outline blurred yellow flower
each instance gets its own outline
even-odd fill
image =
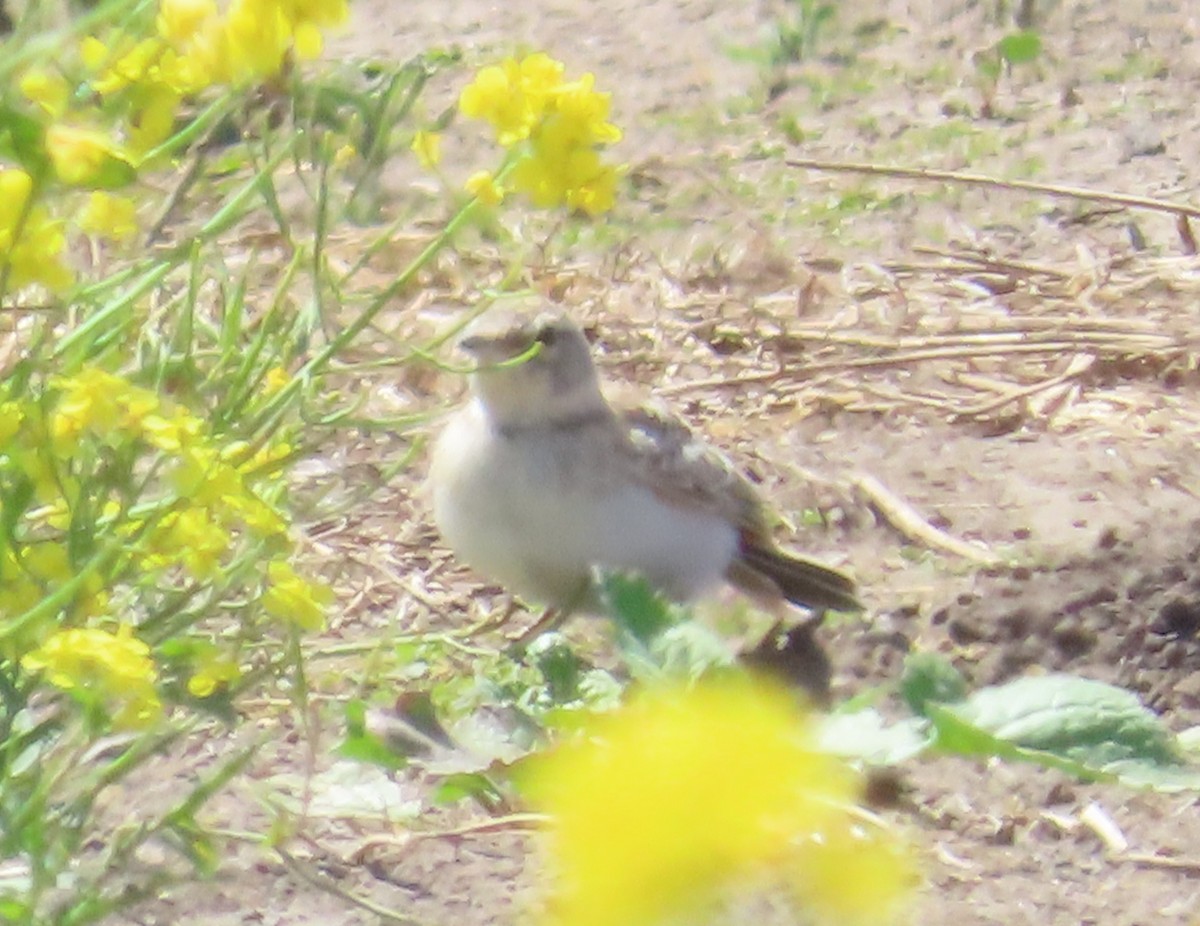
[[[278,0],[288,20],[294,23],[311,23],[318,26],[334,26],[345,22],[349,15],[348,0]]]
[[[18,434],[25,417],[25,411],[18,402],[8,401],[0,401],[0,447],[7,445],[10,440]]]
[[[143,560],[147,568],[164,568],[179,565],[196,579],[208,579],[218,574],[233,542],[232,536],[207,507],[190,506],[180,511],[170,512],[156,525],[148,543],[150,553]]]
[[[214,654],[215,653],[197,661],[197,668],[187,682],[187,689],[192,696],[199,698],[206,698],[219,691],[227,688],[241,677],[241,670],[235,661]]]
[[[162,714],[162,706],[155,690],[156,673],[147,645],[135,637],[131,627],[123,624],[116,633],[92,628],[73,628],[56,632],[21,660],[22,669],[30,673],[42,672],[52,685],[72,693],[89,703],[98,703],[110,710],[115,709],[114,723],[124,727],[144,727],[155,721]]]
[[[81,43],[81,55],[86,66],[97,75],[91,82],[92,89],[103,96],[110,96],[131,85],[140,83],[150,77],[166,49],[166,45],[159,38],[147,38],[131,45],[126,41],[118,47],[111,47],[93,36],[89,36]]]
[[[28,208],[28,201],[33,192],[32,178],[25,171],[14,168],[0,168],[0,274],[7,270],[9,286],[19,287],[34,283],[41,284],[53,290],[65,289],[72,282],[73,276],[65,263],[66,238],[62,222],[51,217],[45,208],[37,203]]]
[[[276,560],[268,563],[268,586],[262,598],[263,607],[271,615],[294,625],[303,630],[313,632],[322,630],[325,625],[325,608],[333,599],[332,589],[323,583],[306,580],[295,573],[291,565],[283,561]]]
[[[40,67],[30,67],[19,80],[19,89],[26,99],[35,104],[46,114],[54,118],[60,118],[66,110],[71,92],[71,88],[61,74]]]
[[[277,365],[270,368],[266,373],[263,379],[262,388],[265,395],[272,395],[278,392],[291,381],[291,376],[286,367]]]
[[[490,171],[482,170],[476,172],[469,177],[465,184],[465,190],[487,205],[498,205],[504,199],[504,189],[496,182],[494,177]]]
[[[585,73],[579,80],[559,87],[554,94],[554,104],[555,114],[569,130],[572,144],[581,145],[613,144],[621,140],[622,134],[619,128],[608,122],[612,94],[599,92],[594,89],[595,79],[593,74]]]
[[[492,125],[499,143],[507,147],[527,138],[543,114],[553,92],[561,82],[564,65],[543,53],[534,53],[520,60],[509,57],[499,65],[487,66],[479,70],[474,80],[460,94],[459,107],[464,116],[485,120]]]
[[[432,169],[440,163],[440,151],[441,137],[438,133],[422,131],[417,131],[414,135],[410,148],[416,154],[419,164],[424,168],[428,170]]]
[[[127,129],[128,142],[130,151],[141,158],[170,137],[175,131],[177,115],[183,97],[184,89],[194,77],[177,74],[172,76],[169,83],[147,85],[137,94]]]
[[[840,761],[817,750],[809,719],[788,692],[743,677],[703,682],[689,690],[667,688],[644,691],[618,711],[597,718],[579,738],[532,762],[525,785],[532,805],[551,816],[551,848],[559,879],[551,898],[549,921],[557,926],[643,926],[676,921],[702,911],[725,891],[758,876],[790,871],[799,846],[810,857],[852,827],[851,807],[860,790],[857,777]],[[825,912],[828,892],[845,890],[844,880],[836,878],[829,884],[798,881],[793,886],[807,910]],[[861,888],[873,917],[886,913],[895,896],[894,884],[880,891],[874,886]],[[875,850],[864,840],[863,859]],[[864,861],[858,871],[871,871]]]
[[[156,22],[158,34],[165,40],[175,46],[181,46],[193,38],[209,21],[217,19],[218,11],[215,0],[160,0],[158,17]]]
[[[50,435],[57,451],[64,454],[72,453],[80,436],[86,432],[103,440],[118,438],[137,438],[143,436],[143,426],[147,416],[157,412],[160,403],[156,393],[133,385],[121,377],[91,366],[72,376],[57,379],[54,383],[61,393],[50,418]]]
[[[101,131],[59,123],[51,126],[46,132],[45,141],[46,150],[60,180],[67,185],[84,185],[97,180],[106,167],[115,163],[123,163],[128,166],[128,159],[110,137]]]
[[[538,208],[564,207],[596,216],[613,208],[619,170],[602,162],[601,147],[620,141],[621,131],[609,121],[610,95],[596,90],[594,74],[586,73],[573,82],[562,82],[563,65],[543,54],[535,54],[518,61],[510,57],[499,65],[482,68],[460,96],[459,108],[465,116],[487,120],[493,127],[500,144],[519,152],[512,176],[512,189],[525,193]],[[471,179],[482,188],[484,180],[477,175]]]
[[[135,201],[129,197],[117,196],[101,191],[93,191],[78,216],[79,227],[85,232],[99,238],[119,242],[129,241],[137,234],[136,207]]]
[[[185,410],[176,410],[172,414],[166,415],[154,413],[146,415],[141,421],[140,436],[152,446],[172,454],[178,454],[200,441],[204,426],[202,421]]]

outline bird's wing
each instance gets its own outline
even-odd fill
[[[661,501],[681,508],[708,512],[724,518],[738,529],[738,552],[725,577],[748,594],[767,600],[782,598],[811,609],[860,610],[853,580],[841,572],[810,559],[780,551],[771,539],[761,504],[753,487],[721,453],[695,436],[683,422],[666,411],[651,407],[641,407],[619,412],[623,443],[621,456],[629,463],[631,477],[651,490]]]
[[[630,475],[666,503],[677,507],[713,513],[724,518],[741,530],[755,534],[766,533],[763,513],[755,490],[728,460],[710,445],[696,437],[683,421],[661,408],[652,405],[617,410],[622,427],[623,455],[628,462]]]

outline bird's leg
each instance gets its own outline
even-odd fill
[[[544,634],[559,629],[585,601],[590,591],[591,584],[590,578],[583,581],[564,603],[547,607],[535,623],[510,640],[509,652],[515,654],[523,653],[532,642]]]
[[[469,639],[479,634],[502,627],[507,623],[518,608],[518,604],[515,598],[509,596],[505,607],[498,611],[492,611],[479,620],[464,628],[453,632],[453,636],[465,639]]]

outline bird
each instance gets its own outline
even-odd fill
[[[685,603],[727,585],[766,603],[788,602],[814,612],[862,610],[853,580],[841,570],[779,548],[771,537],[765,509],[754,487],[719,451],[696,437],[684,422],[652,404],[620,409],[607,401],[585,332],[567,313],[553,308],[536,311],[494,308],[465,328],[458,345],[472,362],[468,400],[452,414],[435,440],[429,474],[434,521],[445,543],[460,560],[523,599],[567,611],[598,612],[597,571],[635,573],[668,598]]]

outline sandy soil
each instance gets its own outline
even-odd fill
[[[612,89],[632,183],[607,227],[542,247],[536,224],[527,230],[527,282],[570,305],[595,328],[607,376],[664,394],[749,470],[780,513],[822,512],[828,525],[780,535],[804,549],[851,566],[864,584],[868,620],[826,632],[839,698],[894,679],[907,650],[939,650],[979,685],[1042,669],[1060,669],[1132,687],[1178,731],[1200,723],[1200,479],[1194,467],[1200,400],[1190,353],[1200,278],[1170,215],[1045,196],[799,170],[782,161],[801,157],[955,169],[1186,201],[1200,188],[1200,120],[1193,103],[1200,80],[1200,11],[1186,0],[1069,0],[1036,6],[1044,54],[1001,78],[988,109],[975,57],[1013,27],[988,3],[884,0],[856,13],[847,3],[810,58],[773,71],[751,59],[786,6],[763,2],[538,0],[526,3],[359,0],[335,55],[403,59],[434,46],[460,46],[471,65],[520,47],[545,49]],[[903,768],[909,802],[892,815],[924,848],[928,880],[913,921],[952,924],[1181,924],[1200,910],[1200,870],[1114,859],[1079,815],[1094,803],[1115,820],[1136,852],[1196,862],[1200,817],[1194,796],[1137,793],[1013,765],[938,759]],[[513,922],[536,875],[528,836],[511,832],[411,841],[403,814],[332,811],[311,814],[289,844],[296,866],[235,838],[214,882],[171,890],[132,917],[137,924],[365,924],[390,921],[352,897],[433,926]],[[336,484],[380,483],[374,496],[335,525],[313,526],[313,542],[344,593],[348,613],[328,639],[362,651],[317,663],[318,734],[291,729],[286,712],[263,711],[257,725],[272,741],[256,765],[259,783],[214,805],[218,824],[253,833],[280,794],[302,794],[305,773],[330,776],[347,678],[370,697],[364,662],[401,631],[466,624],[503,602],[439,551],[415,491],[422,467],[379,476],[419,436],[407,431],[343,449]],[[387,334],[427,333],[502,274],[504,262],[482,258],[441,265],[444,289],[417,314],[397,305]],[[462,383],[424,367],[362,384],[385,406],[430,410],[454,399]],[[890,523],[870,486],[882,486],[944,532],[1009,565],[990,566],[928,545]],[[363,781],[396,807],[428,799],[428,781],[407,773],[392,781]],[[399,158],[383,184],[392,209],[414,196],[412,169]],[[470,806],[421,816],[422,829],[445,829],[485,818]],[[448,133],[448,173],[474,163],[468,127]],[[426,104],[431,116],[453,98],[460,74],[436,80]],[[1052,335],[1050,348],[1025,354],[1010,348]]]

